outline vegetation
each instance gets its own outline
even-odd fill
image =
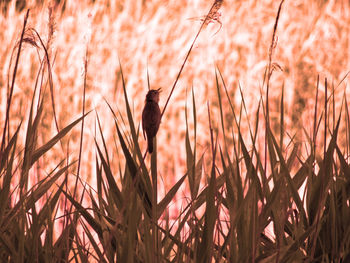
[[[94,51],[86,41],[82,89],[76,96],[80,102],[80,114],[74,119],[71,114],[63,117],[75,100],[62,104],[62,94],[56,95],[54,83],[55,56],[51,48],[54,42],[55,21],[49,8],[48,36],[45,40],[30,24],[30,10],[26,12],[22,29],[14,46],[8,69],[5,110],[1,119],[0,184],[0,254],[2,262],[248,262],[350,262],[350,118],[346,90],[339,99],[338,92],[346,77],[336,85],[318,76],[314,91],[314,106],[307,124],[296,130],[286,123],[291,116],[286,109],[285,88],[282,84],[277,110],[272,110],[277,99],[272,95],[273,75],[282,67],[273,60],[276,49],[279,22],[283,14],[283,0],[277,9],[260,96],[255,111],[246,103],[243,89],[239,86],[241,101],[237,107],[219,64],[215,66],[214,99],[206,101],[206,114],[199,114],[196,86],[189,91],[190,102],[186,102],[184,112],[185,134],[182,142],[186,148],[181,154],[186,164],[176,163],[171,174],[160,161],[167,157],[166,152],[172,153],[172,146],[158,136],[155,140],[155,152],[147,157],[138,118],[141,114],[135,112],[123,65],[119,60],[118,74],[121,84],[122,104],[111,104],[112,99],[105,98],[108,114],[97,107],[92,107],[88,98],[89,82],[94,75],[89,66]],[[171,107],[183,73],[184,74],[199,35],[210,22],[221,23],[218,14],[222,1],[215,1],[207,15],[203,17],[201,26],[188,51],[171,89],[162,112],[163,119],[159,133],[168,128],[166,116]],[[25,91],[25,82],[19,78],[25,52],[30,52],[23,47],[31,47],[37,53],[38,63],[31,68],[35,83],[28,108],[23,115],[16,103],[16,88]],[[114,140],[109,140],[109,130],[102,113],[112,115]],[[175,175],[176,179],[163,194],[160,180]],[[198,146],[202,136],[206,139],[207,146]],[[147,72],[148,88],[152,87],[150,79],[152,75]],[[85,132],[89,129],[93,140],[92,144]],[[181,197],[180,210],[173,209]],[[90,125],[89,117],[95,120],[94,125]],[[176,176],[183,167],[185,172]]]

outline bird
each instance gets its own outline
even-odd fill
[[[159,102],[159,95],[161,91],[161,88],[157,89],[150,89],[146,95],[145,104],[142,114],[142,125],[144,138],[147,139],[148,147],[148,152],[151,154],[153,151],[153,139],[156,135],[159,129],[160,124],[161,120],[161,112],[158,104]]]

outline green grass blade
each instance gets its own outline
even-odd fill
[[[157,210],[158,214],[157,215],[157,219],[161,218],[160,217],[164,212],[166,208],[174,197],[180,187],[184,181],[187,176],[187,174],[183,175],[180,180],[174,185],[160,202],[159,202]]]
[[[84,115],[73,122],[64,128],[59,132],[50,140],[45,144],[39,148],[34,151],[32,155],[30,166],[31,166],[44,154],[48,151],[60,140],[76,125],[92,111],[90,111]]]
[[[121,192],[114,179],[114,177],[111,170],[110,171],[110,167],[106,161],[97,143],[96,144],[96,145],[101,162],[108,182],[109,188],[108,188],[111,193],[115,204],[118,209],[120,210],[125,206]]]
[[[60,190],[68,199],[74,206],[81,215],[87,221],[94,231],[98,234],[99,238],[103,238],[102,237],[103,232],[101,226],[88,212],[81,204],[72,198],[70,194],[65,191],[61,188]]]
[[[143,202],[146,213],[150,216],[151,216],[152,206],[152,202],[150,198],[151,189],[147,188],[144,182],[140,177],[136,179],[137,175],[138,177],[138,172],[137,167],[126,145],[118,126],[117,125],[117,130],[120,143],[122,147],[123,152],[126,159],[126,163],[130,172],[130,174],[132,178],[132,180],[136,180],[137,186],[137,192]]]

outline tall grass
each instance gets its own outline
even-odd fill
[[[323,102],[318,98],[322,88],[320,78],[315,85],[315,107],[310,120],[312,131],[301,129],[307,139],[303,144],[287,129],[284,90],[281,86],[278,118],[271,118],[268,91],[273,79],[273,52],[279,16],[276,17],[267,69],[267,76],[262,88],[267,90],[265,98],[262,91],[256,113],[250,113],[241,88],[242,99],[240,106],[235,104],[220,67],[215,67],[215,98],[207,104],[206,131],[197,129],[199,120],[195,87],[191,90],[192,111],[185,103],[185,150],[186,170],[164,195],[158,195],[160,180],[164,174],[158,164],[162,150],[157,151],[157,142],[153,155],[144,158],[139,123],[134,112],[121,62],[119,70],[125,109],[116,107],[105,99],[114,121],[115,144],[108,143],[105,137],[104,123],[100,120],[100,110],[95,110],[96,127],[94,133],[94,145],[84,144],[84,120],[93,114],[85,108],[88,68],[88,58],[92,51],[86,53],[82,94],[82,115],[68,125],[62,126],[55,114],[56,105],[52,77],[53,59],[48,51],[49,40],[46,45],[38,32],[27,26],[28,12],[26,13],[20,38],[14,49],[16,55],[7,98],[7,113],[3,122],[0,162],[0,255],[2,262],[250,262],[346,262],[350,260],[350,165],[349,161],[350,137],[350,122],[347,98],[345,93],[337,109],[334,89],[325,78]],[[26,119],[18,123],[11,120],[12,97],[17,75],[17,66],[24,62],[21,58],[24,42],[38,51],[39,61],[37,80]],[[96,184],[90,186],[84,175],[83,153],[86,146],[95,149],[93,164]],[[39,141],[41,123],[49,108],[55,125],[55,134],[43,143]],[[42,161],[57,146],[65,158],[55,163],[53,170],[42,166]],[[68,135],[73,129],[78,130],[80,122],[80,145],[77,155],[70,149]],[[174,199],[179,198],[183,189],[187,189],[185,204],[174,218],[171,210]],[[197,133],[206,134],[210,145],[203,151],[198,150]],[[165,105],[167,105],[195,42],[196,37],[181,68]],[[111,162],[115,154],[120,160],[117,172]],[[166,146],[158,137],[158,145]],[[25,137],[18,136],[23,130]],[[72,156],[78,156],[76,160],[71,160]]]

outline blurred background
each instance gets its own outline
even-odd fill
[[[85,122],[81,178],[94,185],[95,136],[100,143],[101,136],[96,135],[96,114],[100,119],[103,133],[109,147],[112,166],[116,174],[122,162],[112,115],[105,101],[110,104],[122,123],[125,110],[120,64],[126,81],[126,89],[135,124],[140,126],[142,110],[147,89],[147,70],[151,88],[162,88],[160,107],[163,107],[190,46],[204,18],[213,2],[196,0],[182,1],[173,0],[167,1],[154,0],[112,1],[105,0],[87,1],[58,0],[16,1],[2,0],[1,4],[0,25],[0,94],[1,108],[0,123],[3,128],[7,97],[14,64],[14,49],[20,38],[25,12],[30,7],[28,26],[36,30],[44,43],[48,42],[53,78],[53,94],[59,129],[63,128],[81,115],[83,102],[84,74],[84,64],[87,57],[86,110],[95,110],[87,117]],[[157,136],[158,144],[158,172],[161,177],[161,189],[167,189],[186,172],[185,132],[186,128],[185,111],[187,107],[190,136],[193,140],[193,115],[192,90],[196,101],[197,121],[197,150],[198,156],[208,152],[210,143],[207,103],[211,106],[212,126],[221,139],[218,97],[216,87],[215,70],[220,70],[237,114],[242,106],[241,88],[248,115],[243,114],[242,126],[248,130],[248,123],[255,119],[260,98],[265,95],[264,75],[268,61],[269,49],[279,1],[268,0],[258,1],[241,1],[225,0],[220,10],[219,21],[212,21],[201,33],[189,58],[165,113]],[[271,125],[277,131],[282,90],[284,90],[285,112],[285,130],[300,143],[306,140],[304,131],[311,132],[315,103],[317,80],[319,75],[319,99],[323,103],[325,77],[328,81],[330,94],[333,90],[337,99],[335,110],[339,108],[345,95],[349,101],[348,74],[350,67],[350,2],[346,0],[285,1],[281,12],[277,33],[277,40],[272,60],[276,69],[272,76],[269,94]],[[11,112],[11,126],[12,132],[21,120],[26,121],[36,82],[41,81],[47,86],[47,79],[38,80],[37,75],[44,53],[28,44],[24,44],[19,63]],[[43,175],[68,155],[71,160],[77,159],[79,151],[80,128],[75,128],[69,135],[40,161],[42,169],[38,169]],[[38,141],[43,144],[58,132],[54,122],[49,88],[47,87],[45,108]],[[234,122],[227,99],[222,96],[226,122]],[[146,141],[140,135],[139,142],[146,151]],[[121,129],[128,135],[128,125],[124,124]],[[262,110],[258,115],[263,123]],[[205,162],[210,162],[209,155]],[[228,134],[235,133],[229,129]],[[249,137],[248,131],[244,136]]]

